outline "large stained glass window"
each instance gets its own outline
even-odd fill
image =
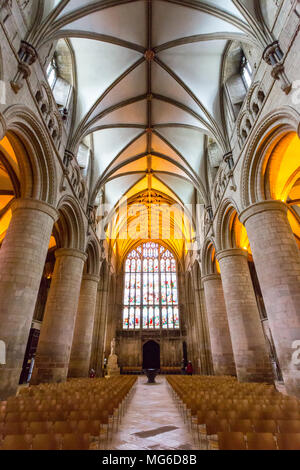
[[[129,254],[126,260],[125,265],[124,303],[123,316],[123,328],[131,330],[136,329],[179,329],[179,314],[176,261],[172,253],[164,247],[156,243],[149,242],[139,246]]]

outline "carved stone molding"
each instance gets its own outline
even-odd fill
[[[43,118],[45,124],[48,129],[49,133],[52,138],[57,149],[59,149],[61,143],[63,130],[62,126],[60,113],[58,111],[52,94],[47,83],[41,83],[40,86],[35,95],[36,103],[39,108]]]
[[[271,66],[272,70],[271,74],[274,79],[281,82],[281,89],[287,94],[289,94],[292,88],[292,83],[288,79],[285,72],[284,64],[283,59],[284,59],[284,55],[281,49],[278,41],[276,41],[271,44],[267,46],[263,54],[263,58],[267,64]]]
[[[255,122],[264,104],[265,100],[265,93],[260,83],[256,82],[251,86],[248,92],[247,96],[246,107],[239,117],[237,121],[237,135],[241,149],[248,138],[251,132]]]
[[[17,94],[23,86],[24,82],[31,74],[31,68],[32,64],[36,61],[38,56],[36,51],[34,47],[30,44],[25,41],[21,41],[20,48],[18,54],[19,59],[18,70],[14,78],[11,82],[11,86],[14,92]]]
[[[155,57],[155,52],[153,50],[149,49],[145,51],[144,55],[145,59],[149,62],[153,61]]]
[[[7,129],[5,120],[2,114],[0,112],[0,139],[1,141],[4,137],[6,133]]]

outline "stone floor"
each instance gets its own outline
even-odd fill
[[[146,384],[147,380],[146,376],[141,376],[138,380],[132,400],[122,421],[119,431],[115,436],[110,450],[197,450],[192,438],[176,406],[168,387],[165,377],[158,376],[156,380],[157,384],[149,385]]]

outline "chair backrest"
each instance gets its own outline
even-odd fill
[[[222,450],[246,450],[246,445],[244,435],[242,432],[229,432],[227,433],[218,433],[218,437],[219,449]]]
[[[60,440],[57,435],[51,434],[37,434],[33,439],[32,446],[32,450],[60,450],[61,446],[61,444]]]
[[[52,422],[42,421],[40,422],[32,422],[28,423],[28,432],[33,435],[42,434],[47,434],[51,431],[53,424],[52,426]]]
[[[277,430],[277,425],[276,421],[272,420],[254,420],[253,422],[254,428],[254,432],[259,433],[269,433],[276,434],[278,429]]]
[[[67,421],[55,421],[53,425],[53,432],[57,434],[65,434],[72,433],[72,428],[69,422]]]
[[[21,422],[22,420],[22,414],[19,412],[7,412],[5,416],[5,422],[15,422],[13,423]]]
[[[288,433],[286,434],[293,433],[300,433],[300,420],[279,420],[277,421],[278,427],[278,429],[280,433]]]
[[[100,433],[101,423],[99,420],[88,421],[86,420],[82,420],[77,423],[76,431],[80,434],[89,434],[92,436],[99,436]]]
[[[300,450],[300,433],[291,433],[289,434],[278,434],[277,437],[277,441],[279,450]]]
[[[224,419],[211,419],[206,422],[206,434],[210,436],[215,435],[219,432],[229,432],[230,430],[229,424],[228,420]]]
[[[2,443],[1,450],[30,450],[31,448],[32,438],[31,436],[21,435],[6,435]]]
[[[26,418],[27,421],[30,422],[51,421],[51,420],[49,417],[49,413],[40,411],[42,412],[28,412]]]
[[[15,422],[6,422],[3,427],[2,432],[2,433],[4,436],[9,435],[19,435],[26,434],[27,428],[27,423]]]
[[[231,419],[230,421],[229,419],[230,431],[233,432],[241,432],[245,434],[253,431],[253,424],[251,420],[247,419],[242,420],[240,419]]]
[[[247,445],[249,450],[277,450],[277,447],[274,434],[269,433],[247,433]]]
[[[86,435],[76,435],[68,433],[69,434],[64,434],[62,437],[62,450],[88,450],[90,445],[89,436],[85,434]]]

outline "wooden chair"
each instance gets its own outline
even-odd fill
[[[65,421],[58,421],[54,422],[52,429],[51,427],[51,432],[53,432],[55,434],[65,434],[72,433],[72,428],[69,422]]]
[[[291,434],[292,433],[300,433],[300,420],[278,420],[277,422],[279,433]]]
[[[6,422],[3,427],[2,434],[3,436],[12,435],[21,435],[26,434],[27,429],[27,425],[26,423],[16,422]]]
[[[251,450],[277,450],[277,447],[274,435],[270,433],[247,433],[247,441],[248,449]]]
[[[9,412],[5,414],[5,419],[4,419],[6,423],[19,423],[23,421],[23,419],[24,415],[20,412]]]
[[[51,432],[53,424],[52,423],[52,422],[43,421],[41,422],[29,422],[28,425],[28,432],[33,435],[43,434],[47,434]]]
[[[207,448],[210,450],[217,450],[218,448],[218,433],[221,432],[229,432],[230,430],[229,424],[228,420],[224,419],[215,419],[211,420],[207,420],[206,424]]]
[[[101,431],[101,423],[99,420],[91,421],[82,421],[84,420],[77,422],[77,426],[76,429],[79,434],[89,434],[92,436],[99,436]]]
[[[1,450],[30,450],[31,448],[32,440],[32,436],[24,435],[6,435],[2,443]]]
[[[60,450],[61,446],[61,441],[59,437],[57,435],[53,434],[36,434],[34,438],[33,439],[32,446],[32,450]]]
[[[277,441],[279,450],[300,450],[300,433],[294,433],[290,434],[277,434]]]
[[[25,420],[29,422],[35,422],[46,421],[50,421],[48,412],[29,412],[26,414],[26,418]]]
[[[253,422],[254,428],[254,432],[257,433],[267,433],[276,434],[277,430],[277,423],[273,420],[254,420]]]
[[[64,434],[62,437],[62,450],[89,450],[90,444],[90,440],[89,435],[76,435],[68,433],[69,434]]]
[[[238,415],[237,411],[233,410],[228,410],[230,411],[224,411],[218,412],[218,417],[221,419],[225,419],[229,420],[238,419]]]
[[[218,442],[219,450],[246,450],[246,444],[244,436],[245,435],[241,432],[229,432],[227,433],[218,433]]]
[[[253,425],[251,420],[249,419],[242,419],[244,420],[237,419],[231,420],[233,419],[229,420],[230,431],[233,432],[241,432],[245,434],[253,432]]]

